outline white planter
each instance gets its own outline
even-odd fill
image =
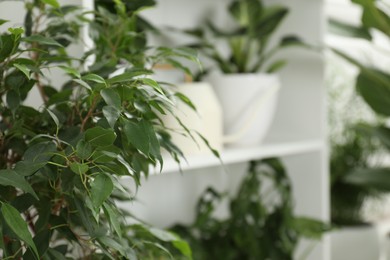
[[[207,139],[212,148],[219,150],[222,150],[222,134],[223,130],[222,121],[222,111],[219,102],[213,89],[208,82],[194,82],[192,83],[186,83],[178,84],[175,90],[187,96],[195,106],[197,110],[195,111],[186,104],[178,99],[176,109],[173,113],[177,116],[186,127],[193,132],[196,142],[189,137],[174,117],[170,115],[163,117],[164,122],[167,127],[173,129],[172,136],[172,140],[181,150],[185,155],[189,155],[210,153],[210,150],[202,140],[195,132],[198,132]]]
[[[272,121],[275,111],[277,100],[277,94],[280,87],[280,82],[278,76],[274,74],[223,74],[215,73],[210,75],[207,79],[214,88],[222,106],[224,127],[225,143],[235,146],[254,146],[260,144],[267,133]]]
[[[338,230],[332,231],[330,235],[331,241],[331,260],[384,260],[380,257],[380,239],[378,235],[377,228],[374,226],[364,226],[362,227],[344,227]]]

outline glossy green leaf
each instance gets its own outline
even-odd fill
[[[114,89],[110,88],[106,88],[102,90],[101,91],[100,93],[107,105],[113,106],[114,107],[118,109],[121,107],[121,100],[119,95]]]
[[[287,63],[287,61],[285,60],[278,60],[274,62],[270,65],[269,66],[266,71],[268,73],[274,73],[284,67]]]
[[[59,8],[60,6],[59,2],[56,0],[43,0],[41,1],[49,5],[50,5],[55,8]]]
[[[15,47],[17,47],[18,43],[15,44],[14,40],[12,35],[1,35],[0,38],[0,44],[1,42],[0,49],[0,62],[4,61],[5,59],[11,55]]]
[[[0,26],[10,21],[8,20],[0,19]]]
[[[14,111],[19,107],[21,100],[19,95],[17,91],[11,90],[7,92],[6,99],[7,104],[9,108],[13,111]]]
[[[26,74],[26,76],[30,81],[30,69],[26,66],[23,64],[14,63],[13,66],[20,70],[25,76]]]
[[[103,245],[108,248],[113,249],[119,252],[122,256],[126,256],[126,249],[119,243],[113,239],[107,236],[103,236],[103,237],[98,238],[98,241]]]
[[[88,158],[92,155],[93,149],[90,143],[89,143],[82,139],[82,140],[79,141],[76,146],[76,153],[79,158],[83,160],[84,160]]]
[[[103,209],[105,214],[109,221],[110,225],[116,233],[121,239],[122,235],[120,223],[120,219],[124,216],[119,215],[117,211],[108,204],[107,203],[103,203]]]
[[[84,76],[81,78],[84,80],[94,81],[93,82],[106,84],[106,81],[100,76],[96,74],[88,74]]]
[[[52,118],[55,123],[57,127],[57,129],[59,128],[60,124],[59,120],[56,114],[50,110],[48,109],[45,110],[49,113],[49,114],[51,118]]]
[[[33,251],[37,260],[39,257],[38,251],[33,241],[32,236],[28,229],[27,224],[16,209],[10,205],[6,203],[3,203],[1,209],[4,219],[8,225],[16,235],[28,245]]]
[[[75,173],[79,175],[83,175],[89,170],[89,166],[87,164],[83,163],[74,162],[70,164],[70,169]]]
[[[106,129],[98,126],[87,130],[85,133],[85,140],[94,146],[107,146],[112,145],[116,138],[116,134],[113,130],[109,129]]]
[[[41,35],[36,34],[25,38],[22,40],[33,43],[35,42],[44,45],[60,47],[64,47],[56,41],[51,38],[48,38]]]
[[[134,78],[144,75],[149,75],[153,74],[153,72],[149,70],[142,69],[139,69],[135,70],[129,71],[119,75],[113,77],[107,80],[108,83],[112,84],[116,83],[120,83],[134,80]]]
[[[92,91],[92,89],[90,85],[86,82],[80,79],[73,79],[73,81],[77,83],[81,86],[87,89],[88,90]]]
[[[180,239],[179,241],[179,239],[172,242],[172,243],[175,248],[179,250],[182,254],[190,259],[192,259],[192,251],[190,245],[184,240]]]
[[[331,228],[329,224],[325,224],[325,223],[319,220],[314,219],[305,217],[296,217],[298,218],[294,218],[293,223],[294,227],[299,234],[306,238],[313,239],[321,239],[322,235],[326,232],[331,230]]]
[[[114,187],[113,183],[111,179],[111,178],[104,174],[101,173],[96,176],[95,176],[94,180],[90,183],[91,187],[91,198],[93,205],[96,209],[100,209],[100,208],[104,202],[108,199],[112,192]]]
[[[351,172],[342,180],[350,184],[361,186],[378,189],[379,190],[390,191],[390,168],[367,168],[363,169],[358,169]]]
[[[177,92],[176,91],[175,96],[178,98],[184,103],[194,110],[194,111],[198,111],[197,110],[195,106],[189,98],[183,94],[179,92]]]
[[[102,112],[103,110],[103,114],[107,120],[110,126],[113,128],[115,127],[115,124],[120,116],[121,113],[120,110],[119,110],[113,106],[104,106]]]
[[[72,67],[64,66],[59,66],[59,68],[60,68],[66,72],[68,74],[73,76],[77,78],[80,78],[81,77],[80,72],[76,69]]]
[[[132,144],[139,150],[146,155],[152,155],[159,159],[161,158],[160,149],[160,145],[155,132],[152,124],[146,120],[142,120],[138,123],[131,121],[127,121],[125,124],[124,130],[127,137],[128,141]]]
[[[343,36],[360,38],[368,40],[372,40],[372,37],[368,28],[362,27],[358,27],[333,19],[329,19],[328,28],[328,29],[331,33]]]
[[[367,68],[362,70],[358,76],[356,84],[356,87],[359,93],[371,108],[376,112],[386,116],[390,116],[390,75],[380,71],[373,69]]]
[[[20,176],[18,173],[13,170],[0,170],[0,185],[7,186],[11,186],[22,190],[32,195],[38,200],[39,200],[38,196],[36,194],[30,184],[26,181],[24,177]]]
[[[48,163],[46,162],[35,162],[23,160],[16,163],[14,170],[18,175],[25,176],[29,176],[33,174],[42,168]]]
[[[53,155],[57,150],[57,149],[56,145],[52,142],[43,142],[33,145],[26,150],[24,154],[24,160],[33,162],[37,163],[44,162],[48,162]]]

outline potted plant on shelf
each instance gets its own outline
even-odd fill
[[[324,232],[329,230],[329,226],[316,219],[296,216],[293,211],[292,187],[284,166],[277,157],[251,162],[247,172],[238,188],[238,192],[231,198],[225,193],[221,193],[212,188],[208,188],[202,195],[197,204],[195,220],[191,225],[176,224],[172,229],[186,239],[193,249],[194,259],[222,259],[226,260],[235,259],[254,259],[259,260],[276,259],[305,259],[310,254],[310,250],[306,251],[300,256],[297,251],[299,241],[304,238],[319,240]],[[227,200],[229,207],[229,216],[221,218],[216,216],[217,209]]]
[[[176,235],[147,225],[116,205],[117,200],[132,200],[134,195],[121,184],[120,178],[128,175],[136,187],[140,187],[141,175],[148,176],[150,166],[163,165],[160,149],[165,149],[178,161],[182,152],[170,141],[170,134],[161,122],[157,112],[168,113],[172,110],[172,102],[162,86],[151,78],[152,70],[146,67],[151,62],[175,55],[175,50],[156,49],[148,55],[145,41],[137,41],[143,33],[134,31],[136,20],[134,15],[142,8],[142,4],[131,10],[121,1],[112,1],[118,14],[113,14],[103,8],[94,11],[95,19],[91,20],[76,6],[60,6],[56,0],[25,1],[26,13],[24,28],[12,27],[0,35],[0,229],[0,258],[5,259],[129,259],[162,257],[170,254],[161,243],[172,243],[184,256],[191,257],[191,251],[187,244]],[[94,30],[92,38],[96,41],[95,48],[85,55],[97,54],[93,63],[86,66],[87,57],[73,57],[68,54],[66,47],[78,40],[81,27],[87,24]],[[36,88],[43,103],[39,108],[27,106],[24,101]],[[64,71],[68,78],[64,84],[50,77],[53,70]],[[0,19],[0,25],[5,28],[7,21]]]
[[[207,22],[205,28],[185,31],[191,35],[197,37],[198,43],[191,45],[200,50],[203,55],[213,61],[219,71],[210,74],[206,79],[213,85],[220,100],[224,114],[224,127],[225,141],[237,145],[249,146],[259,144],[266,134],[272,119],[276,104],[277,94],[280,84],[278,76],[274,73],[285,65],[285,60],[271,61],[275,54],[282,48],[300,43],[296,36],[285,36],[276,46],[271,46],[272,36],[288,13],[288,8],[276,5],[270,6],[265,5],[259,0],[235,0],[230,3],[228,10],[235,24],[234,29],[230,31],[221,30],[211,22]]]

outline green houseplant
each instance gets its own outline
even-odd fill
[[[297,249],[298,241],[302,238],[319,239],[329,227],[320,221],[310,218],[296,216],[293,212],[293,201],[291,184],[283,165],[279,159],[271,158],[262,160],[250,162],[250,166],[239,187],[237,194],[230,198],[226,194],[218,192],[212,188],[208,188],[199,199],[196,209],[196,215],[194,223],[187,226],[178,224],[172,229],[189,242],[193,250],[194,259],[254,259],[258,260],[273,259],[292,259]],[[229,203],[229,217],[219,218],[214,214],[219,204],[227,198]],[[304,259],[311,250],[303,253],[299,259]]]
[[[162,243],[171,243],[189,258],[191,254],[188,245],[177,236],[144,224],[126,211],[116,207],[116,200],[132,200],[132,193],[123,187],[120,180],[121,176],[130,176],[137,188],[140,184],[141,175],[148,175],[150,168],[163,165],[160,149],[165,149],[178,161],[182,153],[170,140],[170,134],[159,119],[159,113],[170,113],[172,102],[162,86],[152,79],[152,70],[146,66],[177,56],[197,59],[186,52],[163,48],[148,50],[141,32],[134,30],[137,22],[135,16],[144,5],[127,6],[123,1],[113,1],[118,16],[100,6],[94,13],[95,19],[91,20],[76,6],[60,6],[56,0],[26,1],[25,28],[10,28],[0,36],[0,199],[0,254],[3,259],[120,259],[152,259],[169,255]],[[65,48],[78,39],[80,28],[86,24],[90,26],[97,46],[81,58],[70,56]],[[24,105],[24,100],[36,87],[43,103],[38,109]],[[65,84],[50,78],[50,71],[58,69],[68,75]],[[85,64],[88,55],[96,54],[93,64]],[[7,21],[0,19],[0,24],[4,27]],[[111,37],[104,37],[109,32]]]
[[[390,76],[388,72],[375,67],[375,64],[370,65],[366,65],[362,62],[339,50],[334,49],[334,51],[359,69],[359,72],[356,81],[356,91],[368,105],[382,120],[376,125],[373,124],[360,127],[360,137],[356,137],[345,145],[345,151],[352,146],[360,146],[361,155],[365,155],[365,158],[374,154],[379,150],[386,154],[389,147],[389,129],[386,124],[380,123],[385,121],[390,115],[388,98],[390,95]],[[342,23],[338,21],[332,21],[331,24],[334,32],[351,37],[357,37],[365,40],[374,45],[376,44],[371,41],[373,38],[371,34],[373,30],[380,31],[384,37],[390,38],[389,14],[382,8],[380,4],[375,1],[362,1],[354,0],[353,3],[361,6],[363,11],[361,19],[361,26],[357,27]],[[360,191],[369,190],[376,192],[384,192],[389,191],[389,169],[378,164],[373,166],[367,163],[364,163],[358,167],[347,167],[346,172],[334,179],[339,181],[334,184],[345,183]],[[362,141],[367,145],[361,146]],[[370,149],[374,145],[375,149]],[[360,141],[355,138],[361,139]]]
[[[279,78],[274,72],[283,67],[286,63],[284,59],[273,61],[274,55],[282,48],[300,43],[299,39],[294,36],[285,36],[278,44],[273,44],[275,32],[288,14],[288,8],[277,5],[266,5],[260,0],[233,0],[227,7],[227,15],[230,19],[225,23],[232,24],[230,31],[221,30],[218,26],[207,20],[205,27],[187,31],[190,35],[195,36],[196,41],[192,46],[199,49],[201,54],[214,65],[216,70],[210,69],[212,71],[206,78],[214,88],[218,96],[224,112],[224,134],[227,135],[226,142],[238,146],[251,146],[259,144],[264,138],[272,121],[277,99],[277,93],[280,86]]]
[[[387,70],[379,68],[378,63],[374,60],[369,64],[342,51],[334,48],[334,52],[359,69],[355,85],[356,92],[376,114],[380,120],[371,124],[362,126],[352,128],[347,134],[348,138],[343,146],[338,146],[334,152],[336,156],[341,150],[342,157],[332,162],[331,170],[332,188],[332,220],[341,225],[341,229],[332,238],[332,243],[340,245],[339,251],[334,252],[335,259],[345,259],[345,255],[342,249],[356,247],[364,242],[368,248],[357,249],[350,253],[348,258],[359,259],[370,259],[379,257],[386,250],[382,246],[386,237],[379,236],[374,223],[368,223],[369,225],[361,226],[362,222],[367,224],[367,220],[363,218],[360,209],[364,200],[371,199],[389,192],[389,187],[390,174],[388,164],[379,161],[380,157],[387,156],[389,147],[389,128],[386,122],[389,116],[390,75]],[[390,36],[390,20],[386,3],[379,1],[351,0],[362,8],[361,25],[357,27],[337,21],[332,21],[333,31],[348,37],[358,37],[369,46],[376,46],[374,31],[388,40]],[[388,55],[385,50],[381,55]],[[337,237],[341,238],[336,242]],[[378,163],[373,163],[373,159]]]

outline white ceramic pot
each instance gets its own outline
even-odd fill
[[[330,234],[331,242],[331,259],[334,260],[380,260],[384,259],[380,257],[380,239],[377,230],[375,226],[363,226],[361,227],[344,227],[340,229],[332,231]]]
[[[217,97],[213,89],[209,83],[203,82],[194,82],[190,83],[183,83],[176,86],[175,90],[187,96],[196,107],[196,111],[177,98],[176,110],[172,113],[177,116],[186,127],[193,132],[196,142],[188,136],[174,117],[170,115],[163,117],[164,122],[167,127],[173,129],[172,136],[172,140],[181,150],[185,155],[189,155],[210,153],[210,150],[202,140],[195,132],[198,132],[207,139],[212,148],[219,150],[222,150],[222,137],[223,131],[222,114],[222,110]]]
[[[232,146],[255,146],[261,143],[268,131],[273,119],[277,103],[278,91],[280,87],[279,77],[274,74],[227,74],[213,73],[206,79],[213,86],[220,101],[223,111],[224,133],[225,137],[224,142]]]

